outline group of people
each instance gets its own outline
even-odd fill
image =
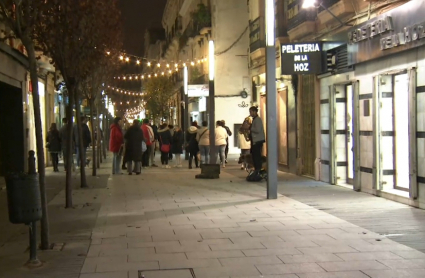
[[[87,149],[91,143],[92,140],[90,130],[87,124],[87,118],[83,116],[81,118],[81,126],[83,147],[80,150],[80,137],[78,131],[78,126],[76,125],[73,126],[73,132],[72,141],[71,154],[68,154],[67,148],[68,136],[68,121],[66,117],[62,119],[63,126],[59,131],[56,123],[52,123],[48,132],[46,140],[46,147],[50,154],[53,167],[55,172],[59,172],[59,156],[62,152],[63,156],[64,164],[65,171],[67,167],[68,156],[76,153],[76,163],[77,167],[80,167],[81,156],[83,157],[83,161],[85,161],[85,166],[89,164],[90,160],[86,156]]]

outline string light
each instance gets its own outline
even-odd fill
[[[125,61],[126,59],[126,62],[129,62],[130,58],[129,60],[129,57],[126,57]]]
[[[119,59],[122,60],[125,58],[121,55],[120,57],[119,55]]]
[[[148,62],[147,65],[149,68],[151,66],[151,62]]]
[[[160,62],[159,64],[158,62],[157,67],[160,68],[161,66]]]

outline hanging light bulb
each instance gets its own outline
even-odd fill
[[[144,75],[142,75],[141,78],[144,79]]]
[[[165,73],[164,72],[160,73],[164,76]]]
[[[151,78],[151,75],[148,75],[148,78]]]
[[[196,64],[192,61],[191,64],[193,66]]]
[[[158,68],[161,67],[160,63],[158,63],[157,66]]]
[[[172,74],[172,70],[169,70],[169,74]]]
[[[183,63],[183,67],[186,67],[186,63]]]
[[[177,62],[175,65],[176,69],[178,66]]]
[[[140,65],[140,60],[138,60],[136,61],[137,65]]]
[[[147,66],[150,67],[151,65],[150,61],[149,63],[148,61]]]
[[[110,52],[108,51],[105,53],[108,55],[110,55]]]
[[[124,58],[121,54],[119,57],[120,60],[123,60]]]
[[[132,77],[130,75],[129,79],[132,80]]]
[[[126,77],[124,75],[123,80],[126,80]]]
[[[157,77],[157,74],[155,72],[155,77]]]
[[[199,65],[201,62],[200,60],[197,61]]]
[[[138,76],[135,76],[136,81],[138,78]]]
[[[127,57],[125,58],[126,62],[130,62],[128,61],[130,60],[129,57]]]

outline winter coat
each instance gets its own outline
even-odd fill
[[[238,133],[239,146],[241,150],[250,150],[251,148],[251,142],[246,140],[244,134]]]
[[[183,152],[183,146],[184,142],[183,133],[180,129],[179,131],[174,131],[172,138],[172,142],[171,151],[173,154],[182,154]]]
[[[66,148],[68,140],[68,132],[67,127],[68,129],[68,124],[65,124],[59,131],[59,135],[61,142],[61,146],[63,151],[66,151]],[[73,145],[72,148],[74,147]],[[72,139],[71,140],[72,142]]]
[[[265,134],[263,124],[261,119],[257,116],[258,117],[254,117],[252,123],[250,130],[252,144],[255,144],[259,142],[264,142],[265,140]]]
[[[125,139],[125,153],[124,160],[125,162],[130,161],[135,161],[137,162],[142,161],[142,141],[144,141],[144,137],[143,132],[140,128],[139,126],[131,126],[127,131],[124,137]]]
[[[110,135],[109,150],[114,153],[118,153],[121,147],[124,142],[123,133],[120,126],[116,124],[112,124],[110,128]]]
[[[222,145],[226,145],[227,143],[226,139],[228,138],[228,133],[227,135],[226,129],[220,126],[218,126],[215,130],[215,145],[218,146]]]
[[[203,127],[200,129],[198,129],[196,137],[197,143],[198,141],[198,145],[203,146],[209,146],[210,144],[210,138],[209,140],[210,133],[208,127]]]
[[[87,124],[82,124],[81,126],[83,141],[83,147],[86,148],[90,145],[91,141],[91,134],[89,128]],[[72,128],[74,128],[74,141],[78,149],[79,147],[79,138],[77,125],[76,125]]]
[[[59,132],[58,130],[50,130],[47,136],[48,150],[51,153],[57,153],[61,152],[61,141],[60,137]]]
[[[228,135],[228,136],[232,136],[232,133],[229,127],[225,126],[224,127],[225,129]]]
[[[196,139],[198,131],[198,129],[196,126],[192,126],[187,130],[186,137],[186,141],[188,149],[189,152],[195,154],[199,151],[198,141]]]
[[[158,132],[160,145],[165,144],[171,144],[172,142],[172,138],[171,133],[168,127],[167,127],[163,129],[159,129]]]
[[[143,124],[141,127],[141,128],[143,131],[144,137],[146,140],[145,142],[147,146],[151,146],[155,139],[154,136],[154,132],[152,128],[147,124]]]

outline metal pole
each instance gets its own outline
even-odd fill
[[[215,87],[214,80],[210,80],[209,83],[209,121],[210,127],[209,125],[210,131],[210,159],[209,164],[216,164],[217,159],[217,155],[215,143],[215,96],[214,98],[215,92]]]
[[[36,226],[36,222],[34,221],[35,222],[31,222],[29,226],[29,230],[30,248],[30,262],[37,261],[38,261],[37,256],[37,239]]]
[[[278,161],[277,156],[278,152],[277,131],[276,127],[277,125],[277,105],[276,82],[276,51],[274,30],[275,26],[274,0],[266,0],[266,27],[267,31],[266,62],[266,96],[267,138],[267,173],[268,177],[267,182],[267,199],[277,199],[277,167]]]
[[[183,130],[184,134],[185,144],[186,146],[187,138],[187,129],[189,128],[188,124],[189,118],[188,112],[189,114],[188,103],[188,95],[186,94],[184,94],[185,109],[184,110],[184,119]],[[189,160],[189,153],[188,153],[185,148],[185,160]]]

